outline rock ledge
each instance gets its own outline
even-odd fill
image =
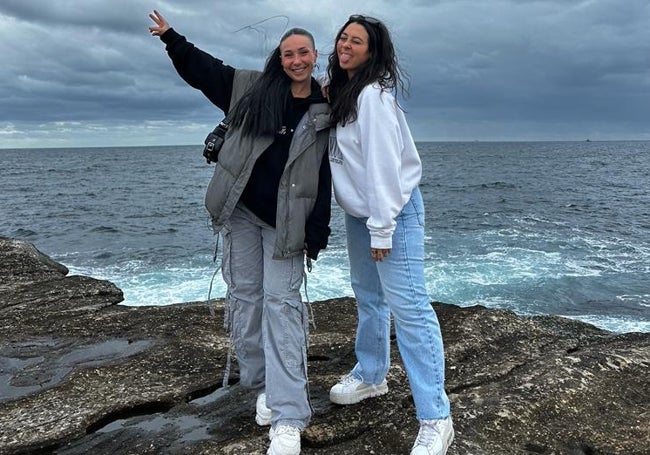
[[[268,430],[254,425],[254,396],[238,386],[236,373],[227,388],[220,387],[227,346],[220,313],[211,319],[206,303],[198,302],[166,306],[122,307],[122,292],[111,283],[81,276],[68,276],[68,270],[25,242],[0,237],[0,454],[56,453],[61,454],[264,454],[268,443]],[[645,455],[650,455],[650,333],[613,334],[579,322],[557,317],[522,317],[507,311],[433,303],[442,326],[446,352],[448,393],[451,397],[456,439],[448,454]],[[303,454],[408,454],[418,428],[399,353],[393,344],[388,395],[343,408],[329,403],[328,388],[353,365],[356,313],[353,299],[341,298],[313,304],[318,328],[310,337],[309,370],[314,418],[302,437]]]

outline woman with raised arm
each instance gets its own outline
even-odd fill
[[[172,28],[158,11],[149,15],[155,24],[149,27],[151,34],[160,37],[179,75],[191,86],[202,91],[207,98],[229,116],[230,124],[205,198],[215,232],[220,232],[224,240],[222,273],[227,286],[226,317],[239,364],[241,385],[257,391],[256,420],[259,425],[271,425],[269,455],[296,455],[300,453],[300,433],[307,426],[312,414],[308,391],[306,346],[308,334],[309,310],[301,300],[300,289],[303,278],[305,257],[316,260],[319,250],[326,247],[329,233],[331,182],[327,152],[330,109],[312,73],[317,57],[313,36],[304,29],[294,28],[286,32],[268,58],[262,72],[236,69],[198,49]]]

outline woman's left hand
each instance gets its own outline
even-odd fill
[[[374,261],[381,261],[389,255],[391,251],[391,249],[383,249],[371,248],[371,256]]]
[[[147,27],[152,35],[155,36],[160,36],[164,34],[169,28],[171,28],[169,24],[160,13],[156,10],[154,10],[153,13],[150,13],[149,16],[155,23],[156,25]]]

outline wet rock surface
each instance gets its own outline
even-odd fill
[[[210,317],[208,304],[199,302],[166,306],[130,307],[119,305],[123,294],[113,284],[88,277],[68,276],[68,270],[26,243],[0,237],[0,454],[56,453],[61,454],[264,454],[268,445],[268,430],[254,423],[255,396],[238,385],[236,370],[226,388],[221,385],[228,344],[219,307],[216,318]],[[446,352],[447,389],[451,400],[456,436],[448,455],[487,454],[650,455],[650,334],[612,334],[583,323],[557,317],[522,317],[508,311],[434,303],[442,328]],[[394,341],[388,394],[346,408],[329,403],[328,390],[354,363],[355,306],[353,299],[345,298],[313,303],[318,328],[310,336],[309,364],[310,386],[314,417],[302,437],[303,454],[408,454],[418,428],[403,366]]]

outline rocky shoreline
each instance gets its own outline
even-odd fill
[[[236,372],[225,389],[221,384],[228,343],[222,327],[221,302],[217,302],[217,318],[210,317],[207,303],[201,302],[163,306],[131,307],[120,305],[123,293],[112,283],[82,276],[68,276],[68,270],[25,242],[0,237],[0,454],[264,454],[268,443],[268,430],[254,424],[254,396],[239,387]],[[466,308],[434,302],[445,340],[447,381],[457,437],[448,454],[644,455],[650,455],[650,333],[613,334],[577,321],[556,317],[522,317],[508,311],[486,309],[480,306]],[[303,454],[408,454],[418,428],[399,353],[393,343],[388,395],[345,408],[329,403],[328,388],[353,365],[356,312],[353,299],[343,298],[313,303],[318,328],[311,334],[309,357],[310,392],[315,413],[310,426],[303,434]]]

